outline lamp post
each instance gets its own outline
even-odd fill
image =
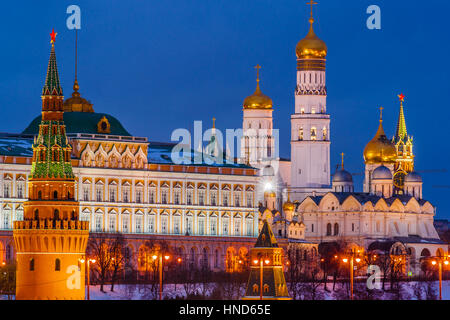
[[[163,264],[163,256],[161,252],[159,255],[154,255],[152,256],[153,260],[159,259],[158,268],[159,266],[159,300],[162,300],[162,282]],[[164,255],[164,260],[166,260],[166,261],[170,259],[170,256],[168,255]]]
[[[349,258],[345,257],[342,261],[345,263],[349,263],[350,271],[350,297],[352,301],[353,299],[353,292],[354,272],[354,262],[358,263],[362,260],[358,257],[356,257],[356,253],[352,248]]]
[[[97,261],[94,259],[87,259],[87,262],[85,266],[87,277],[87,300],[90,300],[90,262],[94,263]],[[82,258],[79,261],[84,264],[85,260],[86,259]]]
[[[439,281],[439,300],[442,300],[442,273],[443,265],[448,266],[449,264],[447,257],[436,257],[431,261],[432,265],[438,265]]]
[[[268,265],[270,262],[270,260],[268,258],[264,259],[260,256],[259,255],[259,259],[256,259],[253,261],[255,265],[258,265],[259,263],[260,273],[260,300],[263,300],[263,274],[264,264]]]

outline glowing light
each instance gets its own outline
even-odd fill
[[[253,262],[255,263],[253,264],[258,264],[259,261],[255,259]]]
[[[357,258],[355,259],[358,264],[361,260],[360,258],[359,258]]]
[[[263,262],[266,262],[264,263],[268,265],[270,262],[271,261],[267,259]]]
[[[83,259],[79,259],[80,262],[83,263],[86,261]]]
[[[182,261],[181,257],[180,259],[179,257],[177,260],[178,263],[181,263]]]
[[[437,263],[437,262],[433,260],[431,263],[433,264],[431,265],[436,265]]]
[[[342,261],[345,263],[349,262],[348,261],[347,257],[346,259],[345,257]]]
[[[170,258],[170,256],[168,255],[166,255],[164,256],[165,260],[169,260]]]
[[[239,260],[239,264],[242,264],[243,263],[242,260]]]
[[[274,188],[273,187],[272,183],[268,182],[266,183],[265,184],[265,189],[266,191],[270,191]]]
[[[158,258],[157,255],[153,255],[152,258],[154,260],[156,260]]]
[[[90,262],[95,263],[97,261],[94,259],[90,259]]]
[[[444,263],[446,265],[450,264],[449,263],[449,261],[445,260]]]

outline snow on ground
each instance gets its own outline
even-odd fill
[[[137,285],[116,285],[113,292],[110,291],[110,285],[105,285],[104,288],[105,293],[100,291],[100,286],[90,286],[90,296],[91,300],[138,300],[157,299],[158,296],[154,297],[148,290],[149,286]],[[178,284],[176,289],[174,284],[169,284],[164,286],[163,298],[168,298],[185,297],[186,295],[182,285]],[[443,300],[450,300],[450,280],[446,281],[443,281]],[[323,289],[323,285],[321,285],[319,290],[322,295],[322,299],[329,300],[335,299],[336,292],[325,292]],[[417,282],[410,282],[405,285],[405,291],[409,294],[411,301],[416,299],[413,292],[413,285]],[[434,282],[434,287],[436,291],[436,295],[438,295],[438,281]],[[384,300],[390,299],[388,293],[383,296]],[[328,283],[328,289],[332,289],[332,283]]]

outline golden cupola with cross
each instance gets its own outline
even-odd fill
[[[394,163],[397,155],[394,144],[388,139],[384,131],[383,127],[383,123],[382,112],[383,108],[381,106],[380,111],[380,117],[378,129],[375,135],[367,144],[364,150],[363,156],[366,164],[371,164]]]
[[[267,109],[269,110],[273,108],[273,103],[271,98],[264,94],[262,92],[260,88],[259,69],[262,67],[258,65],[255,67],[257,71],[257,76],[256,83],[257,81],[255,92],[251,95],[245,98],[243,104],[243,108],[246,109]]]

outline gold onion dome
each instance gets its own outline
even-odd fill
[[[243,104],[243,108],[246,109],[272,109],[273,105],[272,99],[262,93],[260,88],[259,81],[260,83],[259,76],[259,70],[260,66],[259,65],[255,67],[257,70],[257,84],[255,92],[252,95],[245,98]]]
[[[324,59],[327,54],[327,47],[324,41],[318,38],[313,29],[313,25],[314,19],[311,17],[309,21],[310,23],[310,28],[308,33],[305,38],[299,41],[296,47],[296,54],[298,59]]]
[[[364,157],[365,163],[394,163],[396,156],[396,151],[395,147],[391,141],[386,137],[382,124],[382,118],[380,115],[380,122],[377,133],[374,137],[366,146],[364,150]]]
[[[295,207],[295,204],[291,202],[289,200],[283,204],[283,211],[294,211]]]

